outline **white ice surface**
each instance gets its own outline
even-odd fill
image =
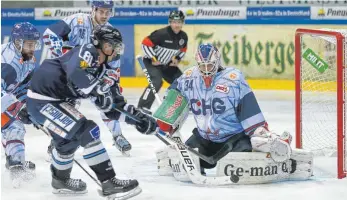
[[[134,178],[138,179],[143,192],[138,196],[131,199],[138,200],[189,200],[193,199],[204,200],[276,200],[347,200],[347,179],[342,180],[338,180],[334,177],[336,172],[335,167],[336,158],[324,158],[317,161],[317,166],[314,172],[316,175],[310,180],[302,182],[283,182],[274,184],[252,185],[241,185],[225,187],[203,187],[188,183],[177,182],[173,177],[158,176],[157,171],[156,160],[154,152],[157,148],[162,147],[164,144],[155,137],[142,135],[136,131],[133,127],[123,124],[123,133],[133,146],[131,153],[131,157],[123,157],[119,151],[112,144],[112,139],[111,135],[101,121],[97,110],[87,101],[83,102],[80,110],[89,118],[97,122],[101,128],[101,137],[111,159],[116,172],[119,177]],[[36,163],[37,171],[37,175],[36,179],[29,183],[24,185],[19,189],[13,189],[9,181],[8,171],[4,168],[5,160],[2,149],[1,156],[1,198],[5,200],[23,199],[28,200],[37,200],[41,199],[48,200],[68,199],[79,200],[91,200],[104,199],[98,195],[97,190],[98,186],[75,164],[72,173],[72,177],[76,178],[80,178],[87,182],[88,186],[88,192],[86,195],[77,197],[58,197],[51,193],[51,176],[49,168],[49,164],[45,160],[47,147],[49,143],[49,138],[43,133],[27,125],[27,133],[25,138],[27,159]],[[294,93],[282,91],[255,91],[257,98],[271,129],[279,131],[287,130],[294,134]],[[142,90],[126,89],[124,94],[127,98],[129,103],[136,104]],[[182,129],[183,138],[187,139],[190,135],[195,123],[191,116]],[[76,153],[75,159],[77,160],[92,173],[84,161],[81,155],[81,148]]]

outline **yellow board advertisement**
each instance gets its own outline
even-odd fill
[[[238,68],[245,74],[248,79],[275,79],[294,80],[294,40],[295,30],[299,28],[320,29],[324,28],[339,29],[347,29],[347,26],[317,25],[184,25],[183,29],[188,35],[189,40],[187,53],[184,59],[180,64],[180,68],[183,70],[195,64],[194,58],[194,54],[198,44],[208,42],[212,43],[218,47],[222,55],[222,61],[224,66],[232,66]],[[163,27],[163,25],[135,25],[135,55],[142,54],[141,45],[142,40],[153,31]],[[136,62],[136,76],[143,76],[142,70]]]

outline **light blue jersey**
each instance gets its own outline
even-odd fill
[[[219,143],[226,141],[232,136],[239,133],[252,134],[256,128],[265,124],[265,119],[260,109],[254,94],[240,71],[234,68],[227,68],[217,72],[210,87],[207,89],[198,69],[194,67],[185,71],[181,77],[179,77],[171,87],[176,89],[182,93],[182,95],[186,97],[189,103],[190,109],[193,114],[200,134],[203,138]]]
[[[15,97],[20,91],[22,94],[24,89],[26,92],[26,89],[29,79],[28,77],[35,68],[35,59],[28,61],[24,61],[21,54],[15,47],[13,43],[2,44],[1,65],[1,108],[2,112],[6,110],[8,106],[9,106],[17,100]],[[19,101],[23,101],[26,96],[27,95],[23,95]],[[25,83],[22,82],[26,79]]]
[[[56,23],[49,26],[45,31],[43,35],[43,39],[45,42],[45,44],[49,46],[52,53],[55,57],[61,56],[63,53],[62,46],[68,46],[72,47],[79,46],[86,44],[91,43],[91,38],[93,31],[94,27],[92,19],[89,14],[82,13],[78,13],[67,17]],[[118,58],[109,63],[112,68],[116,68],[120,67],[120,59]],[[109,22],[105,24],[112,26]]]

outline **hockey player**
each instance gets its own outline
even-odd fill
[[[287,141],[275,134],[268,131],[266,121],[260,109],[254,94],[240,71],[232,67],[226,68],[222,67],[221,62],[221,55],[217,48],[210,44],[202,44],[198,46],[195,58],[197,65],[187,70],[170,86],[169,91],[176,91],[181,98],[172,105],[176,107],[182,103],[182,98],[186,99],[190,109],[195,119],[197,127],[193,130],[193,134],[185,143],[192,148],[198,148],[200,153],[207,156],[213,156],[223,148],[227,143],[231,143],[233,147],[231,152],[251,152],[253,149],[264,152],[272,152],[272,147],[276,146],[275,153],[271,155],[273,159],[279,162],[290,158],[290,146],[291,136],[285,133]],[[200,159],[200,168],[203,175],[205,169],[215,168],[216,164],[212,164]],[[171,130],[164,122],[168,121],[164,119],[159,119],[159,124],[161,128],[167,131]],[[169,108],[169,110],[161,113],[171,113]],[[171,114],[166,114],[166,116],[174,116]],[[229,152],[222,152],[225,155]]]
[[[137,130],[144,134],[150,134],[154,132],[156,127],[156,123],[154,119],[138,111],[134,106],[127,104],[119,92],[118,84],[113,84],[112,70],[106,69],[107,59],[117,55],[121,49],[122,43],[120,39],[120,32],[111,26],[101,26],[95,30],[93,35],[92,44],[86,44],[74,48],[59,58],[51,59],[46,59],[34,73],[28,92],[28,97],[27,104],[30,115],[45,128],[49,130],[52,136],[54,145],[51,168],[52,174],[52,185],[54,193],[86,193],[86,183],[79,179],[72,179],[70,176],[75,152],[80,145],[84,148],[83,157],[87,163],[94,172],[101,183],[103,196],[128,198],[140,193],[137,180],[121,180],[116,178],[111,162],[103,145],[100,139],[100,131],[98,126],[94,121],[86,119],[79,111],[68,103],[67,99],[73,100],[92,97],[96,98],[95,104],[104,112],[107,117],[113,120],[124,119],[127,123],[135,125]],[[143,120],[140,122],[136,122],[113,109],[115,107],[126,110]]]
[[[15,183],[15,187],[19,186],[21,180],[32,179],[34,176],[35,164],[25,160],[25,146],[24,142],[25,130],[24,124],[30,124],[31,122],[27,113],[26,104],[26,94],[31,75],[35,68],[36,64],[34,56],[34,52],[40,49],[40,33],[31,23],[23,22],[14,25],[11,34],[11,42],[2,45],[1,80],[1,129],[2,143],[5,149],[6,159],[6,166],[10,171],[11,177]]]
[[[91,42],[90,40],[94,27],[105,24],[110,25],[108,22],[113,13],[112,11],[114,4],[112,0],[107,0],[103,1],[92,1],[92,15],[82,13],[78,13],[65,18],[55,24],[50,25],[43,34],[43,39],[46,45],[48,45],[53,57],[59,57],[75,46],[86,44]],[[102,119],[112,134],[114,139],[114,144],[123,154],[128,155],[131,149],[131,145],[122,134],[122,132],[118,121],[109,119],[101,112]],[[108,67],[114,69],[116,73],[117,79],[116,81],[119,83],[120,69],[120,55],[113,58],[113,60],[108,63]],[[47,151],[50,152],[50,147]]]

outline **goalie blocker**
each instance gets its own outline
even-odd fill
[[[214,177],[205,177],[205,181],[198,182],[198,184],[220,185],[233,184],[251,184],[268,183],[289,180],[306,180],[312,176],[312,164],[313,156],[311,152],[300,150],[294,150],[290,149],[291,135],[285,131],[281,136],[268,131],[266,127],[259,127],[251,137],[252,150],[260,152],[225,152],[225,156],[216,164],[217,171]],[[194,155],[190,155],[189,152],[175,145],[169,145],[157,151],[156,154],[158,162],[158,171],[160,175],[169,176],[174,176],[177,181],[191,181],[195,184],[202,177],[200,173],[200,166],[207,168],[211,168],[215,166],[206,167],[206,162],[202,165],[198,157]],[[169,90],[169,91],[163,103],[154,114],[161,129],[171,134],[180,128],[187,117],[188,113],[187,101],[177,90]],[[244,151],[236,145],[232,151]],[[238,142],[244,143],[242,136],[238,141],[234,141],[234,145]]]

